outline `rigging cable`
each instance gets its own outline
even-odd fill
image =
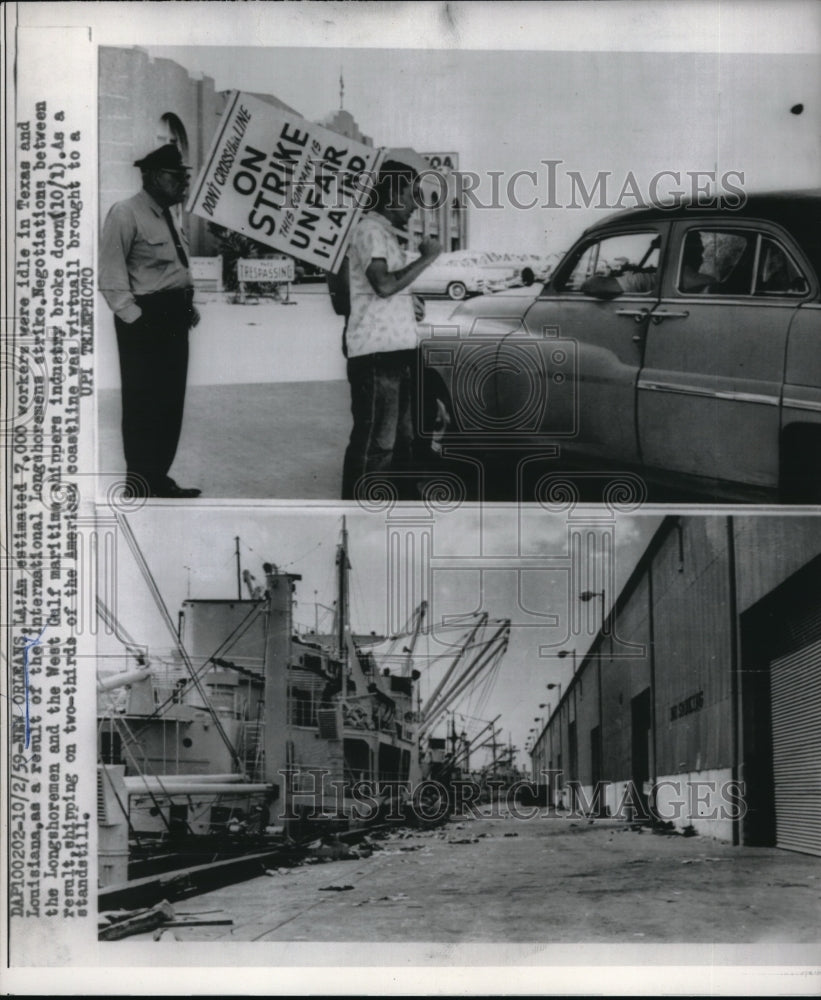
[[[258,601],[246,616],[220,644],[214,652],[196,672],[197,678],[208,672],[209,664],[224,650],[244,635],[253,624],[264,605],[264,601]],[[152,713],[144,717],[144,724],[160,716],[168,706],[178,701],[182,694],[182,690],[175,691],[156,707]],[[98,596],[98,612],[100,604],[106,607]],[[142,734],[144,727],[138,730],[137,735]]]
[[[208,708],[209,714],[220,737],[239,770],[242,771],[242,762],[224,728],[218,715],[209,701],[202,684],[186,651],[176,632],[176,628],[163,599],[156,582],[125,515],[118,513],[116,517],[152,595],[170,633],[174,639],[178,650],[193,682],[204,703]]]

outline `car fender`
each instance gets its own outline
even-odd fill
[[[518,333],[526,334],[522,313],[522,302],[517,303],[516,316],[511,308],[510,315],[497,315],[499,310],[494,308],[497,300],[486,295],[456,309],[445,327],[428,326],[420,341],[421,362],[424,372],[437,372],[437,384],[443,386],[449,395],[452,391],[454,370],[459,363],[460,351],[471,350],[479,345],[500,345],[509,335]]]

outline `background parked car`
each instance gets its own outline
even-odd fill
[[[412,292],[422,295],[447,295],[454,300],[461,300],[470,295],[480,294],[492,290],[494,283],[501,283],[514,277],[516,273],[515,267],[508,263],[495,263],[482,254],[467,255],[463,252],[441,255],[411,285]]]

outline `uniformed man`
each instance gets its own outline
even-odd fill
[[[129,495],[189,499],[199,496],[201,490],[181,488],[168,474],[176,453],[182,422],[188,363],[188,333],[200,320],[193,302],[193,286],[185,234],[172,217],[171,209],[186,197],[190,170],[176,145],[168,143],[135,162],[142,175],[142,191],[112,207],[105,221],[99,252],[99,287],[115,317],[122,386],[122,434],[127,471],[126,484]]]

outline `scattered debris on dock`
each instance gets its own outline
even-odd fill
[[[180,927],[223,926],[233,925],[233,918],[221,918],[195,919],[203,913],[208,914],[222,911],[203,911],[199,914],[195,913],[176,913],[174,907],[165,899],[154,906],[146,909],[113,911],[101,915],[98,928],[98,936],[100,940],[113,941],[136,935],[154,931],[154,941],[162,940],[165,931]],[[172,933],[171,938],[177,939]]]

